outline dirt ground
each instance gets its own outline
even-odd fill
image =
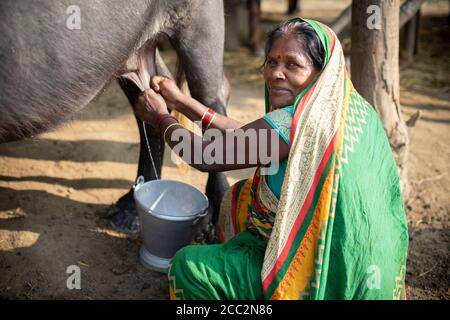
[[[134,118],[123,94],[114,81],[105,91],[71,122],[50,133],[25,141],[0,145],[0,298],[11,299],[167,299],[168,295],[166,276],[146,269],[138,261],[140,239],[114,231],[103,217],[108,207],[127,191],[133,183],[136,176],[139,138]],[[407,276],[407,293],[409,299],[450,299],[449,268],[450,154],[448,146],[450,133],[450,32],[447,23],[448,0],[424,4],[418,57],[411,62],[401,61],[401,101],[405,118],[421,109],[422,116],[410,133],[410,164],[409,169],[412,191],[409,199],[405,199],[410,231],[410,245]],[[225,69],[233,88],[228,114],[246,123],[263,115],[263,84],[258,70],[261,60],[242,50],[225,54]],[[350,1],[320,1],[320,8],[312,1],[305,1],[302,15],[330,22]],[[204,191],[207,175],[193,170],[188,171],[173,165],[167,152],[162,177],[189,182]],[[81,269],[81,290],[68,290],[66,268],[71,265],[78,265]],[[281,20],[284,7],[274,0],[263,1],[263,10],[270,11],[269,18]],[[226,173],[230,183],[251,175],[252,169]]]

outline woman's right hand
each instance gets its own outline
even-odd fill
[[[169,108],[173,110],[177,110],[177,107],[180,101],[181,102],[184,95],[180,90],[174,81],[166,77],[156,75],[151,78],[151,86],[154,90],[162,95],[167,103]]]
[[[154,125],[156,120],[159,116],[169,114],[168,109],[166,102],[162,96],[150,88],[145,90],[137,97],[136,101],[133,105],[133,108],[136,115],[143,120],[148,123]]]

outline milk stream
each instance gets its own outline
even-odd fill
[[[150,210],[154,211],[157,206],[161,201],[168,190],[164,190],[164,192],[162,192],[162,188],[160,183],[160,179],[157,172],[153,158],[150,145],[148,140],[146,128],[145,123],[143,120],[142,122],[144,134],[146,140],[147,148],[149,153],[152,166],[157,182],[156,182],[158,185],[159,195],[157,199],[152,205],[150,208]],[[165,203],[165,201],[162,201],[162,213],[167,213],[167,209]]]

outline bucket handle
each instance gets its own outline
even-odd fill
[[[145,182],[145,180],[143,176],[139,176],[136,180],[135,184],[133,186],[134,191],[137,191]]]
[[[207,208],[204,212],[204,213],[199,214],[194,220],[192,223],[192,225],[195,225],[203,218],[208,214],[208,210]]]

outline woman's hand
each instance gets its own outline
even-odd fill
[[[154,125],[155,121],[157,117],[164,114],[168,114],[168,109],[165,101],[163,97],[152,89],[145,89],[139,96],[134,106],[133,106],[135,114],[147,123]]]
[[[167,103],[170,109],[177,110],[178,104],[182,99],[184,95],[177,86],[175,82],[167,77],[161,76],[153,76],[151,80],[151,86],[154,90],[162,95]]]

